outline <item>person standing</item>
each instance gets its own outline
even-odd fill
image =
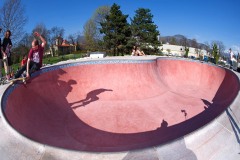
[[[232,68],[233,63],[232,63],[234,59],[234,54],[232,50],[231,49],[230,47],[229,52],[229,60],[230,68]]]
[[[29,52],[27,62],[15,75],[15,78],[19,78],[25,70],[26,72],[26,78],[29,79],[32,73],[39,70],[42,66],[42,62],[44,50],[44,48],[46,44],[46,40],[37,32],[36,32],[33,34],[37,37],[39,37],[42,42],[40,45],[39,42],[37,39],[35,39],[32,41],[32,47]]]
[[[240,61],[240,56],[239,51],[237,57],[237,62],[240,62],[239,59]]]
[[[12,63],[11,58],[11,51],[12,43],[10,38],[11,36],[11,31],[9,30],[8,29],[5,33],[5,37],[4,37],[1,49],[3,60],[5,71],[6,77],[9,82],[10,76]]]

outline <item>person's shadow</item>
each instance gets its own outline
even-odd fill
[[[74,107],[71,108],[75,109],[79,107],[85,106],[92,102],[99,100],[99,99],[98,95],[106,91],[114,91],[110,89],[105,89],[101,88],[99,89],[98,89],[91,91],[87,94],[86,98],[76,102],[71,103],[70,105]],[[80,105],[78,104],[81,103]],[[77,104],[79,105],[76,105]]]
[[[205,110],[212,106],[214,104],[204,99],[201,99],[205,105],[204,108]]]
[[[168,126],[168,122],[163,119],[159,128],[155,129],[158,130],[164,130],[165,131],[166,130]]]
[[[181,111],[184,115],[186,121],[187,118],[187,114],[186,110],[181,110]]]
[[[168,127],[168,125],[167,120],[166,122],[163,118],[161,125],[161,128],[165,128],[164,129]]]

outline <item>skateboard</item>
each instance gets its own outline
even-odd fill
[[[26,77],[22,77],[14,79],[13,78],[10,82],[10,85],[12,85],[20,81],[21,82],[25,84],[26,84]]]

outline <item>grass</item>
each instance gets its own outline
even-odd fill
[[[84,53],[77,52],[75,52],[71,54],[57,56],[53,57],[50,55],[45,55],[43,59],[43,64],[49,64],[51,65],[57,63],[61,61],[65,61],[70,59],[74,59],[81,58],[83,54]],[[20,62],[16,64],[14,64],[13,63],[12,68],[15,73],[18,69],[19,67],[20,69]],[[5,75],[5,71],[3,66],[2,69],[2,75]]]
[[[53,64],[57,63],[61,61],[65,61],[71,59],[75,59],[80,58],[82,57],[82,53],[72,53],[74,54],[70,54],[58,56],[55,57],[47,56],[43,58],[43,64]]]

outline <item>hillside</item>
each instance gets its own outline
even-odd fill
[[[178,34],[177,35],[171,36],[166,36],[160,37],[160,41],[164,44],[168,43],[174,45],[178,45],[190,47],[204,49],[208,49],[208,46],[204,44],[200,43],[199,44],[196,40],[192,39],[189,39],[182,35]]]

